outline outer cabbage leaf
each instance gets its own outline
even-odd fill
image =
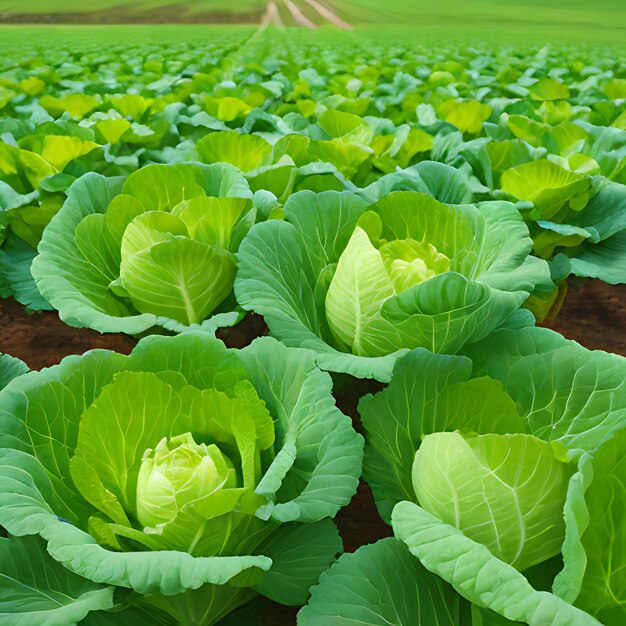
[[[491,107],[487,104],[475,101],[457,101],[453,99],[445,101],[439,105],[437,112],[440,117],[457,128],[462,132],[472,135],[478,134],[482,128],[482,123],[490,117],[492,111]]]
[[[491,336],[468,348],[465,352],[474,361],[474,376],[487,375],[501,382],[507,392],[519,406],[531,433],[547,441],[558,441],[571,450],[595,450],[601,442],[623,426],[626,415],[626,358],[600,351],[591,351],[549,329],[530,327],[514,331],[502,329],[494,332]]]
[[[19,376],[26,373],[29,369],[27,365],[20,360],[7,354],[0,354],[0,390],[4,388],[10,381]]]
[[[85,619],[80,622],[80,626],[114,626],[122,621],[127,623],[131,623],[135,626],[171,626],[171,620],[163,619],[154,613],[150,614],[143,610],[131,606],[129,607],[118,607],[109,611],[96,611],[89,613]]]
[[[333,561],[335,555],[343,552],[343,544],[336,527],[329,518],[313,524],[286,524],[271,538],[263,545],[263,552],[272,559],[272,568],[254,588],[259,593],[277,602],[288,605],[301,605],[307,602],[310,588],[317,583],[321,572],[326,571]]]
[[[372,203],[395,191],[416,191],[429,194],[441,202],[453,204],[469,203],[473,200],[473,188],[466,172],[442,163],[431,161],[425,161],[399,171],[390,173],[357,192],[367,203]]]
[[[531,213],[531,218],[548,220],[553,219],[566,204],[574,211],[578,211],[584,208],[589,200],[591,183],[591,179],[568,171],[547,160],[540,160],[523,164],[510,169],[503,173],[501,179],[501,186],[504,191],[520,199],[532,202],[535,207]]]
[[[350,624],[381,626],[392,624],[399,626],[413,626],[417,623],[436,624],[440,626],[460,626],[466,622],[462,620],[464,602],[449,585],[426,570],[409,552],[405,545],[392,537],[360,548],[353,554],[345,554],[326,572],[321,576],[319,585],[313,588],[310,601],[298,614],[298,626],[346,626]]]
[[[259,136],[250,134],[244,134],[233,131],[223,131],[210,134],[197,142],[196,147],[201,156],[203,161],[210,164],[222,162],[230,164],[244,172],[248,172],[259,168],[269,160],[272,150],[271,146],[266,140]]]
[[[35,537],[11,538],[0,538],[0,570],[3,592],[0,604],[0,620],[8,626],[42,626],[50,624],[77,624],[91,611],[105,610],[114,606],[113,598],[114,588],[87,581],[66,569],[50,557],[45,548],[45,543],[40,539]]]
[[[434,517],[418,506],[409,502],[401,502],[395,508],[393,514],[393,525],[396,536],[407,545],[411,553],[418,558],[425,568],[447,581],[463,596],[478,607],[487,608],[515,622],[521,622],[534,626],[597,626],[601,624],[595,618],[548,592],[535,590],[520,572],[497,558],[484,546],[471,540],[460,531]]]
[[[576,248],[568,250],[566,253],[559,255],[558,259],[567,262],[572,274],[577,276],[597,278],[611,284],[623,284],[626,280],[626,230],[621,231],[594,245],[584,244]]]
[[[0,296],[5,297],[12,296],[21,304],[25,306],[30,310],[49,310],[53,308],[40,294],[31,273],[31,264],[37,253],[34,248],[14,234],[10,232],[3,247],[0,251]]]
[[[624,516],[624,497],[626,490],[626,475],[624,453],[626,446],[626,432],[623,428],[600,446],[592,457],[580,459],[580,479],[568,499],[569,508],[566,512],[569,534],[563,549],[565,568],[555,581],[554,592],[591,614],[607,626],[616,626],[622,623],[626,614],[624,594],[624,575],[626,559],[622,527]]]
[[[572,211],[562,218],[564,223],[558,224],[540,221],[538,223],[544,230],[535,235],[535,248],[541,256],[548,257],[553,255],[555,247],[562,250],[555,261],[567,263],[570,272],[578,276],[598,278],[611,284],[623,283],[626,279],[626,255],[624,251],[624,242],[626,227],[626,187],[620,184],[612,183],[601,177],[594,177],[591,192],[591,199],[582,211]],[[540,250],[538,246],[547,246],[545,250]]]

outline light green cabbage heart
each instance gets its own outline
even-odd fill
[[[341,343],[347,345],[354,354],[367,356],[367,350],[359,343],[362,332],[379,314],[383,303],[389,298],[450,269],[450,259],[435,248],[432,244],[411,239],[397,240],[385,243],[378,250],[373,246],[366,232],[357,226],[337,265],[337,269],[328,289],[325,303],[327,320],[332,331]]]
[[[154,449],[147,449],[144,453],[137,481],[136,509],[139,522],[148,528],[173,520],[184,506],[197,500],[206,495],[210,495],[222,488],[229,489],[236,485],[235,471],[232,462],[224,456],[217,445],[197,444],[190,432],[168,438],[164,437]]]

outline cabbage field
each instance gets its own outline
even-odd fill
[[[397,26],[352,26],[347,2],[278,4],[263,14],[253,0],[243,8],[261,19],[261,26],[0,27],[0,354],[0,410],[0,624],[20,626],[251,626],[255,625],[350,626],[623,626],[626,622],[626,123],[626,59],[616,23],[594,41],[482,38]],[[295,21],[325,19],[336,27],[280,29],[285,9]],[[374,2],[358,0],[363,20],[375,13]],[[583,314],[572,306],[587,297]]]

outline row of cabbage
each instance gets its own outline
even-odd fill
[[[501,624],[619,626],[624,621],[624,503],[626,499],[626,358],[586,349],[547,329],[529,327],[500,329],[452,356],[415,348],[397,361],[389,386],[359,402],[364,438],[334,403],[331,375],[317,368],[313,353],[263,336],[241,350],[228,349],[208,332],[188,331],[174,337],[152,336],[142,339],[129,357],[102,349],[71,357],[41,372],[31,372],[15,358],[0,356],[0,471],[0,523],[9,536],[0,539],[2,586],[0,616],[5,624],[111,625],[123,623],[144,624],[244,625],[264,623],[259,597],[302,608],[297,616],[300,626],[323,626],[435,623],[447,626]],[[343,543],[331,518],[354,496],[361,472],[372,488],[380,516],[393,527],[394,536],[340,557]]]
[[[0,526],[4,527],[0,615],[6,624],[262,624],[260,597],[301,608],[298,624],[319,626],[435,623],[444,625],[619,626],[624,622],[626,557],[623,512],[626,495],[626,359],[586,349],[534,323],[557,304],[569,273],[623,283],[626,246],[623,67],[609,55],[586,51],[584,65],[564,51],[430,50],[346,37],[329,49],[323,35],[284,37],[232,33],[204,47],[143,45],[121,61],[117,47],[4,57],[0,158],[4,289],[32,308],[54,307],[67,324],[143,337],[129,356],[97,349],[36,373],[8,355],[0,358]],[[332,518],[352,499],[361,476],[371,485],[380,517],[393,527],[394,536],[335,559],[344,550]],[[383,389],[358,402],[362,436],[334,403],[333,384],[355,385],[353,379],[376,379]],[[235,351],[214,337],[216,329],[238,323],[248,311],[263,316],[271,334]]]
[[[499,46],[436,48],[370,40],[357,35],[266,33],[251,37],[249,31],[228,30],[206,43],[137,44],[133,47],[101,43],[89,50],[69,44],[58,50],[5,51],[0,76],[0,238],[5,239],[0,260],[0,294],[13,295],[32,309],[50,308],[49,301],[38,292],[28,271],[44,229],[66,200],[68,188],[83,175],[92,171],[107,177],[127,176],[146,165],[184,162],[229,163],[243,172],[252,191],[270,191],[281,206],[295,191],[349,191],[375,201],[391,190],[425,190],[420,163],[432,161],[455,169],[433,168],[427,191],[439,200],[453,204],[503,200],[513,202],[529,227],[535,256],[551,261],[552,281],[561,287],[537,298],[534,311],[541,317],[558,304],[568,274],[596,277],[611,283],[623,282],[626,273],[625,244],[626,210],[626,72],[618,54],[590,49],[509,49]]]

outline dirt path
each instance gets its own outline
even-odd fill
[[[282,27],[284,24],[281,17],[277,6],[274,0],[268,0],[266,11],[262,19],[257,33],[261,32],[271,25]]]
[[[321,17],[337,27],[346,30],[353,30],[352,25],[342,19],[330,9],[315,0],[304,0],[307,4],[317,12]]]
[[[313,29],[317,29],[317,24],[304,15],[300,8],[294,4],[291,0],[283,0],[286,6],[290,12],[294,20],[299,26]]]

